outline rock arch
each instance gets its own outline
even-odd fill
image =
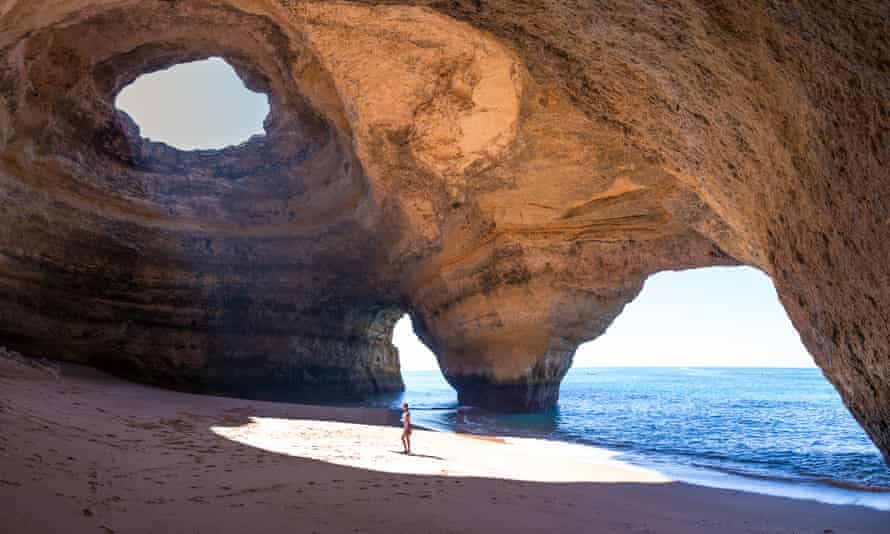
[[[886,457],[890,452],[890,241],[890,142],[888,12],[880,1],[830,6],[683,2],[668,6],[562,3],[517,6],[514,2],[308,2],[261,0],[71,0],[38,7],[32,2],[8,0],[0,3],[0,343],[22,350],[89,362],[144,381],[245,394],[264,392],[356,395],[401,388],[397,359],[388,337],[401,310],[410,310],[419,333],[464,401],[502,409],[537,409],[552,405],[577,345],[601,334],[654,271],[747,263],[770,273],[790,316],[817,363]],[[210,55],[225,57],[249,86],[271,95],[267,136],[221,152],[182,152],[142,140],[129,118],[113,110],[113,94],[139,74]]]

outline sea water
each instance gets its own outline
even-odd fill
[[[890,510],[890,469],[883,463],[882,456],[844,406],[837,393],[817,369],[735,368],[581,368],[570,370],[562,384],[558,407],[546,414],[497,414],[458,405],[456,394],[437,371],[405,372],[406,393],[371,400],[374,405],[396,408],[402,401],[410,403],[415,424],[439,430],[539,438],[585,444],[621,452],[622,460],[657,468],[679,480],[795,497],[813,498],[830,502],[863,504]]]

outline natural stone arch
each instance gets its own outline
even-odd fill
[[[880,1],[831,6],[681,2],[670,6],[559,3],[518,8],[514,2],[409,2],[423,7],[257,0],[182,0],[174,2],[75,0],[37,7],[29,1],[0,2],[0,260],[0,295],[11,305],[0,311],[0,341],[19,349],[93,363],[160,384],[243,390],[268,387],[358,394],[401,387],[388,336],[399,310],[410,310],[423,340],[436,352],[445,374],[466,401],[501,408],[539,409],[553,403],[576,346],[601,334],[650,274],[666,269],[738,264],[753,265],[772,275],[783,304],[815,360],[885,456],[890,452],[890,328],[888,142],[890,97],[888,15]],[[212,54],[226,58],[251,87],[270,93],[272,108],[266,138],[219,153],[184,153],[140,141],[132,125],[109,104],[114,91],[140,73]]]

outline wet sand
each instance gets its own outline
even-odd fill
[[[619,462],[603,451],[572,445],[514,438],[475,439],[455,434],[415,431],[413,456],[403,455],[393,414],[384,411],[282,404],[176,393],[125,382],[87,368],[65,364],[60,377],[0,358],[0,531],[6,534],[71,532],[164,533],[307,533],[605,532],[676,533],[890,533],[890,514],[861,507],[833,505],[696,486],[672,481],[659,473]]]

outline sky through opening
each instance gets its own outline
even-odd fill
[[[572,367],[650,367],[669,366],[692,367],[815,367],[814,363],[789,319],[768,276],[750,267],[715,267],[657,273],[648,279],[640,295],[625,307],[623,312],[600,338],[582,345],[576,354]],[[396,325],[393,340],[399,350],[403,371],[438,369],[435,357],[413,333],[409,318],[405,317]]]
[[[231,66],[219,57],[175,65],[168,69],[140,76],[133,83],[121,90],[116,99],[116,107],[130,115],[139,127],[141,136],[154,141],[159,141],[181,150],[218,149],[243,143],[253,135],[264,134],[263,122],[269,111],[268,95],[249,91]]]

